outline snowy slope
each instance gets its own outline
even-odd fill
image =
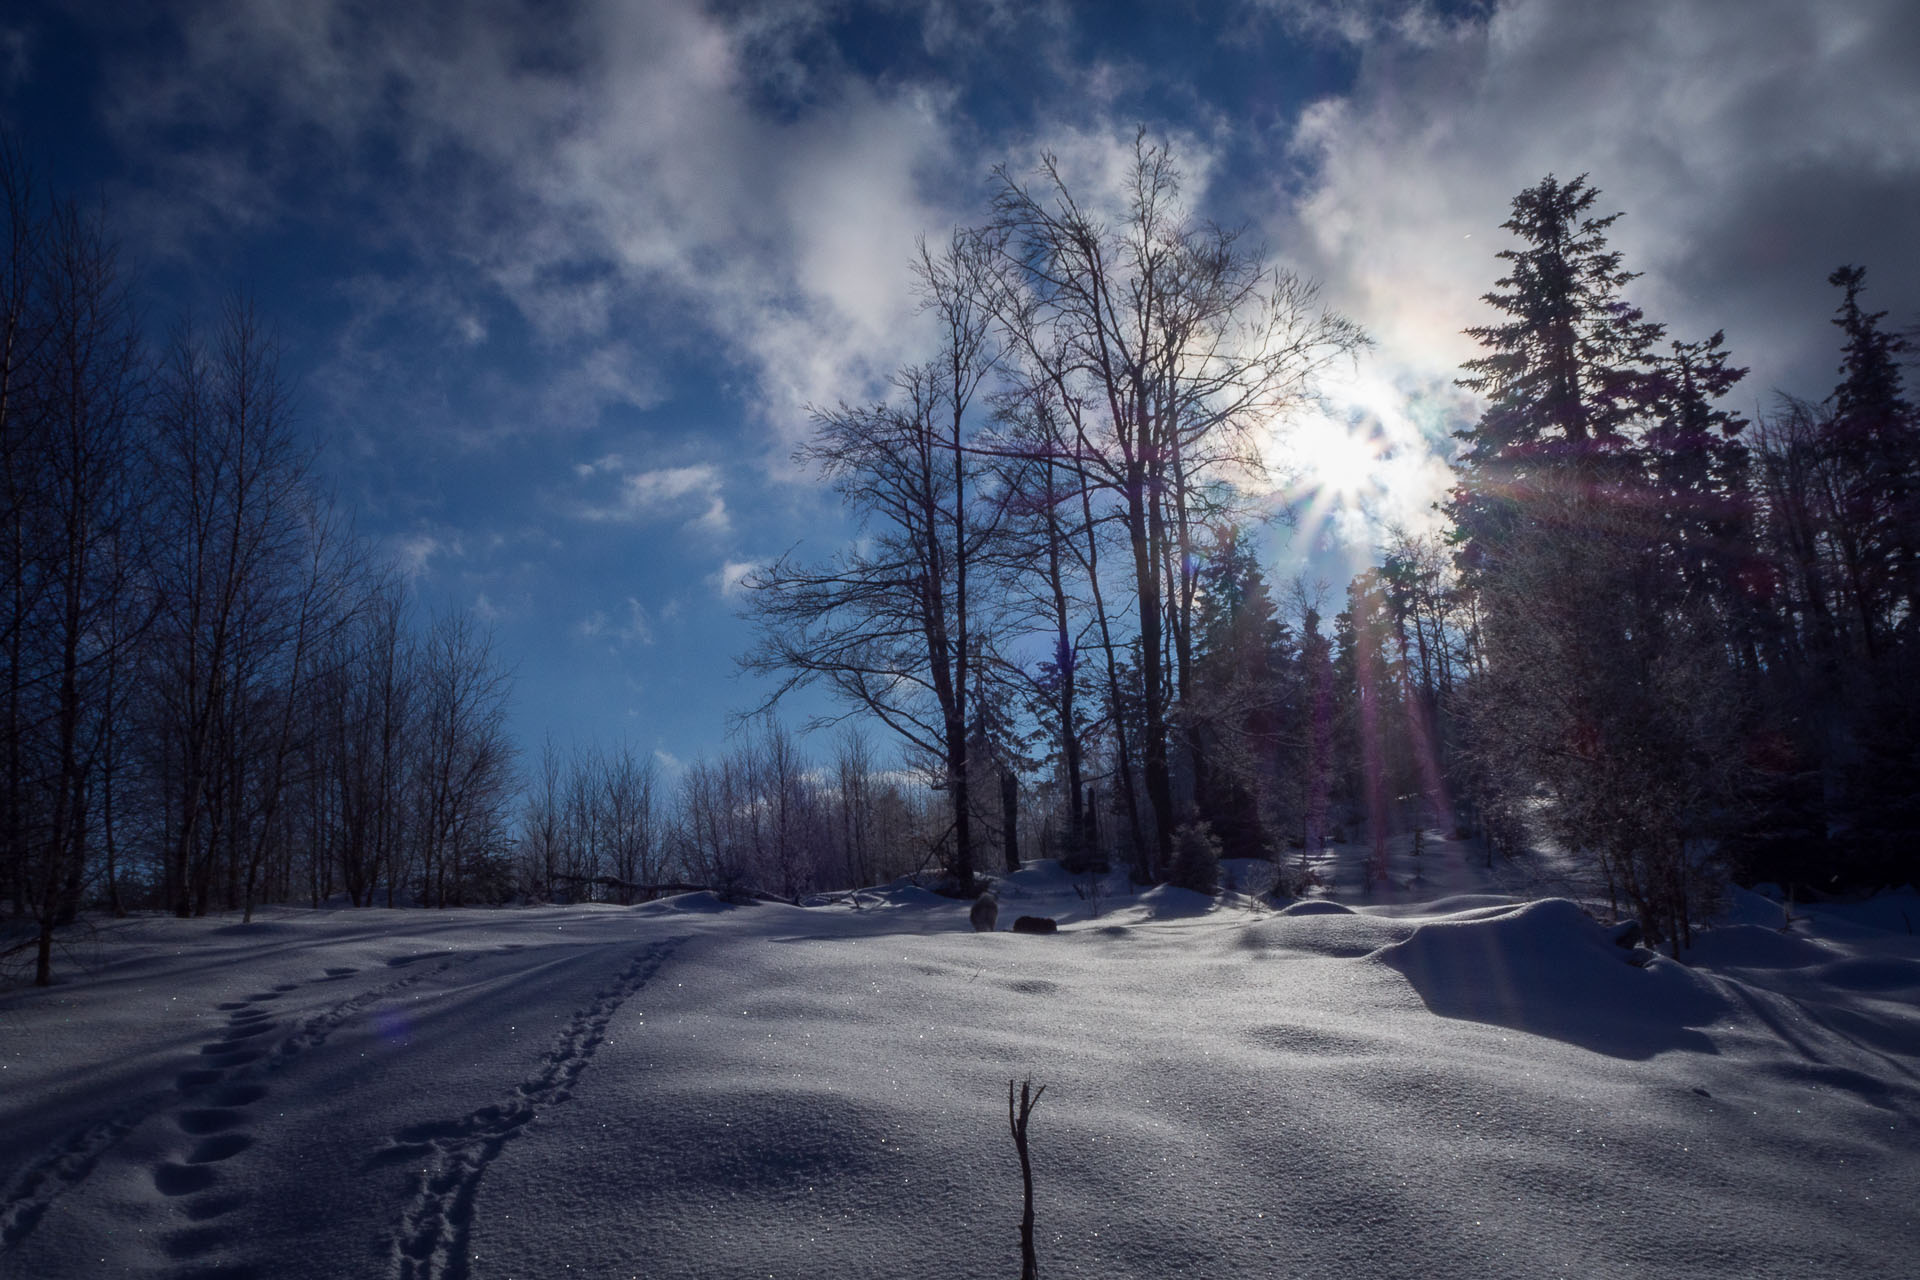
[[[0,993],[0,1275],[11,1277],[549,1276],[976,1277],[1018,1275],[1019,1170],[1005,1119],[1009,1076],[1047,1085],[1031,1124],[1043,1276],[1910,1276],[1920,1272],[1920,953],[1914,895],[1810,912],[1783,934],[1779,907],[1745,894],[1686,966],[1659,959],[1640,969],[1570,902],[1511,898],[1454,848],[1439,845],[1371,900],[1335,874],[1336,895],[1275,912],[1246,897],[1107,890],[1097,919],[1071,879],[1039,863],[1002,885],[1001,928],[1019,913],[1059,915],[1059,936],[970,933],[965,907],[901,886],[849,906],[727,908],[700,894],[631,909],[267,912],[255,924],[146,918],[102,923],[84,951],[88,972],[53,990]]]

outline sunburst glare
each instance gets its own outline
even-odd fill
[[[1311,411],[1277,426],[1268,456],[1279,484],[1277,494],[1295,517],[1299,549],[1306,555],[1315,547],[1344,547],[1350,555],[1365,556],[1388,529],[1421,530],[1434,525],[1437,504],[1452,478],[1438,443],[1463,410],[1459,393],[1449,384],[1407,386],[1389,371],[1365,365],[1325,380],[1323,401]]]
[[[1301,482],[1309,492],[1321,493],[1342,504],[1355,505],[1382,488],[1383,439],[1377,430],[1370,431],[1356,425],[1327,421],[1322,428],[1304,436],[1296,445],[1302,461]]]

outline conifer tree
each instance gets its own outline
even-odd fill
[[[1301,788],[1303,862],[1321,851],[1328,831],[1328,815],[1334,763],[1336,698],[1332,639],[1321,631],[1319,611],[1310,605],[1303,610],[1299,666],[1301,683],[1301,742],[1304,765]]]
[[[1906,339],[1881,327],[1886,312],[1867,312],[1859,301],[1865,286],[1865,268],[1843,265],[1828,280],[1845,293],[1833,323],[1846,335],[1840,381],[1832,395],[1823,442],[1837,490],[1833,541],[1840,553],[1839,574],[1859,631],[1845,678],[1839,684],[1844,736],[1837,745],[1846,777],[1841,806],[1829,824],[1846,832],[1840,851],[1845,879],[1892,883],[1911,878],[1918,862],[1913,844],[1920,822],[1920,594],[1920,417],[1905,396],[1900,360],[1909,348]]]
[[[1469,331],[1486,349],[1462,384],[1487,396],[1488,406],[1465,440],[1452,508],[1464,580],[1477,594],[1487,671],[1475,683],[1470,716],[1494,815],[1532,812],[1523,799],[1538,786],[1547,797],[1535,833],[1587,854],[1611,891],[1629,902],[1655,937],[1683,947],[1703,892],[1703,857],[1724,815],[1736,759],[1738,693],[1729,680],[1724,630],[1713,610],[1687,601],[1684,566],[1706,540],[1683,505],[1676,515],[1665,498],[1707,501],[1732,461],[1714,441],[1738,428],[1711,403],[1740,376],[1726,365],[1718,340],[1678,345],[1667,363],[1653,355],[1664,330],[1619,295],[1633,276],[1605,240],[1616,215],[1593,217],[1596,193],[1582,177],[1564,185],[1551,177],[1516,197],[1507,227],[1523,244],[1499,255],[1511,265],[1487,301],[1509,318]]]
[[[1211,553],[1198,569],[1199,602],[1196,628],[1200,638],[1190,705],[1182,709],[1188,734],[1199,740],[1191,758],[1207,765],[1195,775],[1196,805],[1228,857],[1264,857],[1271,851],[1265,817],[1277,789],[1277,764],[1293,673],[1289,630],[1279,619],[1254,547],[1235,525],[1224,524],[1214,530]]]
[[[1474,427],[1455,434],[1466,443],[1460,461],[1463,482],[1453,497],[1453,515],[1467,550],[1467,566],[1476,567],[1510,531],[1526,492],[1541,485],[1607,480],[1602,462],[1626,455],[1629,426],[1643,407],[1652,346],[1663,330],[1621,299],[1619,290],[1638,274],[1624,270],[1620,253],[1607,249],[1605,233],[1620,215],[1592,216],[1597,194],[1583,175],[1563,185],[1550,175],[1513,201],[1513,216],[1502,226],[1524,242],[1499,254],[1509,271],[1483,299],[1508,317],[1500,322],[1467,330],[1488,352],[1467,363],[1462,385],[1487,397],[1489,405]]]
[[[1886,312],[1866,312],[1858,299],[1865,285],[1865,268],[1842,265],[1828,280],[1846,293],[1833,322],[1846,336],[1840,381],[1832,396],[1825,443],[1841,474],[1839,536],[1846,582],[1860,629],[1860,645],[1870,659],[1883,651],[1899,605],[1906,605],[1904,625],[1911,630],[1920,598],[1920,498],[1916,491],[1920,461],[1920,427],[1911,404],[1904,398],[1899,358],[1907,349],[1907,340],[1880,327]]]
[[[1649,481],[1662,524],[1661,540],[1673,557],[1683,588],[1690,598],[1726,601],[1752,545],[1752,510],[1745,479],[1747,455],[1738,438],[1748,423],[1738,413],[1717,404],[1748,372],[1729,365],[1722,330],[1702,342],[1671,342],[1671,354],[1656,358],[1647,398],[1651,419],[1644,441]]]

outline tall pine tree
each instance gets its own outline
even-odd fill
[[[1218,838],[1226,857],[1266,857],[1272,852],[1267,818],[1278,798],[1278,762],[1293,670],[1290,639],[1286,625],[1279,620],[1255,551],[1239,529],[1227,523],[1214,529],[1211,551],[1198,570],[1199,602],[1196,628],[1200,637],[1191,699],[1182,710],[1188,733],[1197,739],[1193,759],[1207,763],[1195,776],[1196,807]]]
[[[1611,894],[1626,899],[1654,936],[1683,947],[1706,885],[1702,874],[1738,761],[1727,745],[1740,735],[1730,720],[1740,703],[1726,661],[1725,634],[1714,611],[1687,602],[1682,552],[1700,540],[1671,519],[1662,492],[1707,491],[1722,483],[1711,440],[1734,422],[1710,405],[1740,374],[1726,366],[1717,341],[1682,347],[1664,364],[1653,352],[1664,330],[1620,296],[1633,277],[1605,239],[1617,215],[1593,216],[1596,193],[1581,177],[1563,185],[1550,176],[1515,199],[1507,227],[1522,243],[1500,255],[1509,270],[1486,300],[1507,319],[1469,331],[1488,352],[1468,365],[1463,384],[1487,397],[1485,413],[1466,431],[1451,508],[1464,581],[1478,596],[1487,671],[1475,681],[1469,722],[1495,814],[1532,815],[1530,835],[1585,854]]]
[[[1624,457],[1629,426],[1643,407],[1652,346],[1663,330],[1621,299],[1619,290],[1637,275],[1623,269],[1620,253],[1607,249],[1605,233],[1620,215],[1592,216],[1597,193],[1582,176],[1563,185],[1551,175],[1513,200],[1513,216],[1502,225],[1524,244],[1498,253],[1509,269],[1484,299],[1508,319],[1467,331],[1488,353],[1467,363],[1462,385],[1486,397],[1488,406],[1474,427],[1455,434],[1465,443],[1460,460],[1463,482],[1453,497],[1453,516],[1467,551],[1465,566],[1472,572],[1511,531],[1528,494],[1540,486],[1608,480],[1606,460]]]

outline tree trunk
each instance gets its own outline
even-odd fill
[[[1018,831],[1018,778],[1011,770],[1003,770],[1000,778],[1003,834],[1006,870],[1010,873],[1020,871]]]

